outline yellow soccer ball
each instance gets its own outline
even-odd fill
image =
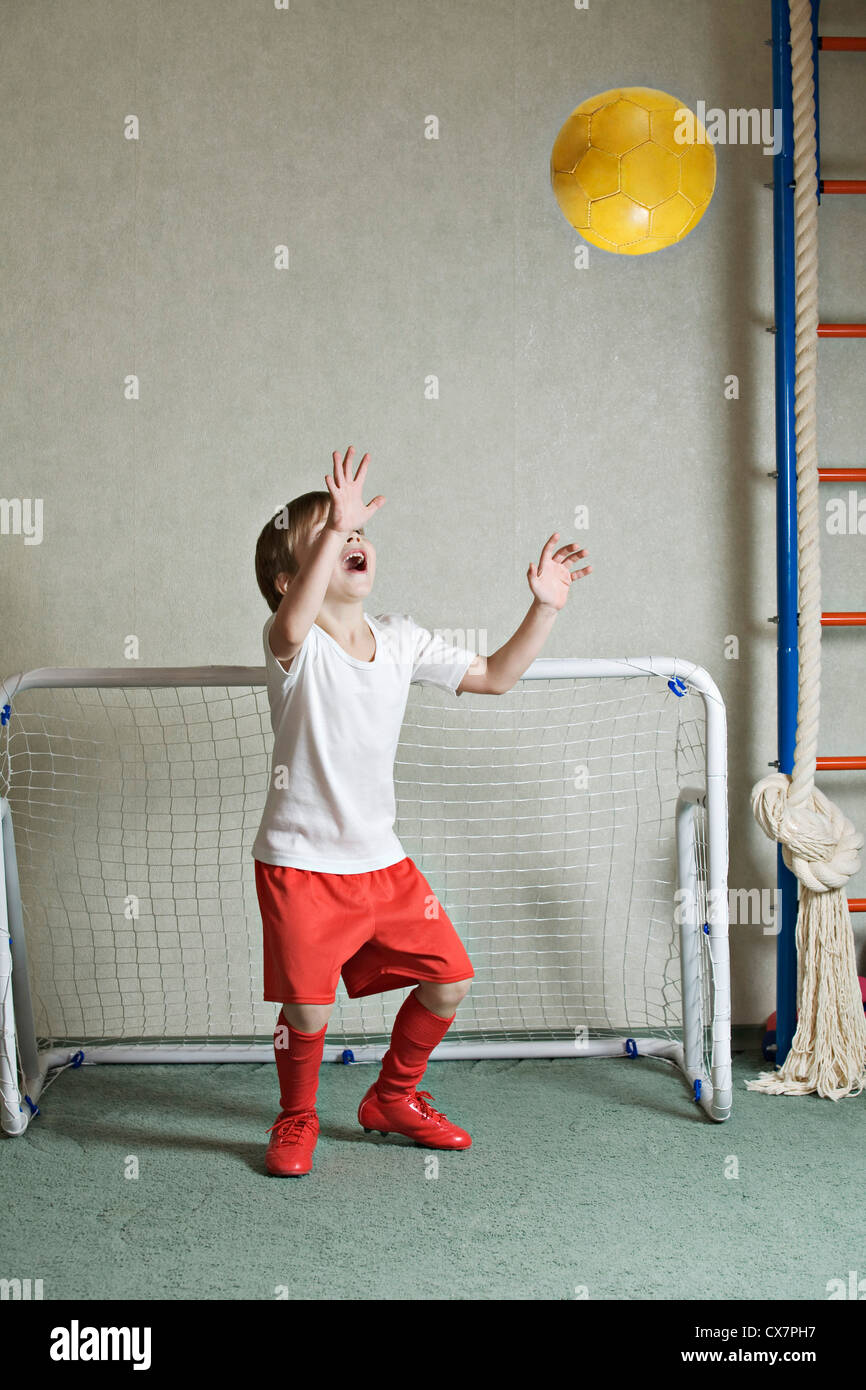
[[[616,254],[641,255],[673,245],[690,233],[707,211],[715,186],[716,164],[714,149],[697,117],[675,97],[655,89],[632,87],[608,90],[582,103],[569,116],[556,138],[551,157],[551,179],[555,197],[565,217],[590,244]]]

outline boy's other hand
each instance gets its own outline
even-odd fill
[[[565,604],[572,582],[590,573],[593,566],[588,565],[573,571],[568,568],[569,562],[586,556],[586,550],[577,548],[574,542],[565,544],[554,552],[553,548],[559,537],[559,533],[554,533],[544,545],[538,565],[530,563],[527,573],[528,584],[538,604],[557,610],[561,609]]]
[[[333,454],[334,465],[333,476],[328,475],[324,478],[331,498],[330,510],[325,528],[344,534],[363,528],[369,519],[386,501],[384,496],[378,495],[366,506],[363,501],[362,493],[369,462],[369,454],[364,455],[353,478],[351,472],[351,461],[356,451],[351,445],[342,461],[337,450]]]

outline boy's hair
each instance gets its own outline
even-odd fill
[[[276,587],[276,578],[281,573],[296,574],[299,567],[294,557],[294,550],[298,541],[330,508],[330,494],[325,491],[312,491],[297,497],[287,504],[266,523],[257,540],[255,555],[255,569],[258,585],[271,610],[275,613],[283,596]]]

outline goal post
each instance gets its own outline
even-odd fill
[[[683,659],[538,659],[506,696],[454,695],[429,685],[411,687],[395,763],[398,836],[460,933],[476,971],[469,994],[434,1058],[656,1057],[676,1067],[707,1116],[724,1121],[731,1107],[730,980],[728,945],[726,719],[720,693],[705,669]],[[270,776],[272,744],[264,667],[43,669],[8,678],[0,691],[0,791],[3,891],[0,897],[0,1105],[6,1133],[24,1132],[51,1072],[84,1062],[268,1061],[278,1005],[261,1001],[261,934],[251,852]],[[379,1061],[406,989],[350,1001],[341,981],[326,1040],[325,1060]]]

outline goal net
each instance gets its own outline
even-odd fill
[[[538,661],[510,693],[494,698],[412,686],[395,765],[399,837],[453,921],[474,965],[475,979],[436,1057],[630,1055],[652,1053],[678,1065],[711,1118],[725,1119],[730,1103],[725,722],[721,698],[706,672],[684,661]],[[17,1133],[27,1122],[47,1071],[84,1052],[84,1060],[259,1060],[270,1056],[278,1004],[263,1002],[261,931],[251,854],[270,775],[271,731],[263,668],[200,668],[175,671],[40,671],[6,681],[0,745],[0,792],[4,800],[5,896],[13,949],[0,978],[4,1014],[3,1127]],[[350,1001],[340,982],[325,1055],[361,1061],[381,1058],[406,989]]]

